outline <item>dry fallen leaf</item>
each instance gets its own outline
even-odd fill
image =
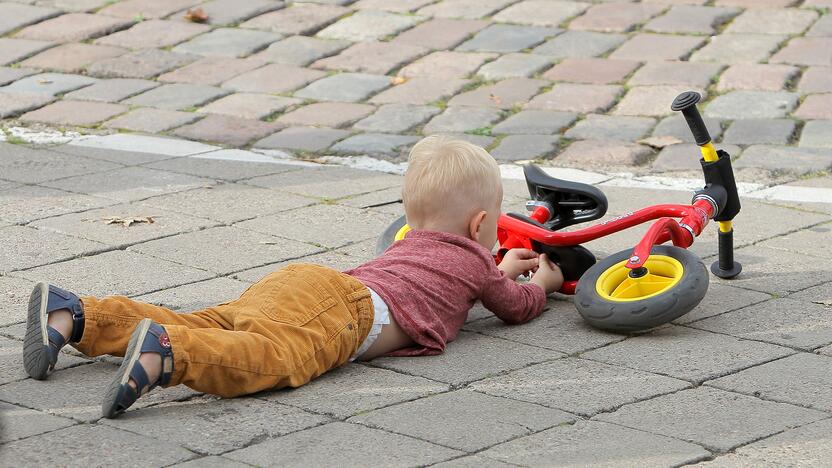
[[[492,94],[489,95],[489,99],[497,105],[501,105],[502,101],[500,97],[492,93]]]
[[[649,146],[658,149],[662,149],[664,147],[684,142],[676,137],[670,136],[659,136],[657,137],[651,137],[643,139],[637,141],[637,143]]]
[[[396,76],[391,79],[391,84],[395,86],[396,85],[400,85],[406,82],[407,80],[408,79],[402,76]]]
[[[202,8],[198,8],[194,9],[190,9],[185,13],[184,18],[189,21],[197,23],[203,23],[207,21],[209,17]]]
[[[105,222],[105,224],[120,224],[124,227],[129,227],[133,224],[143,223],[152,224],[155,222],[154,217],[150,216],[138,217],[127,217],[111,216],[109,217],[102,218]]]

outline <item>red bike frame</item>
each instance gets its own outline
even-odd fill
[[[714,205],[705,200],[697,200],[691,205],[664,204],[651,206],[640,210],[622,215],[583,229],[567,232],[552,231],[522,220],[501,213],[498,223],[498,238],[501,252],[516,248],[532,249],[532,241],[551,246],[575,246],[653,220],[657,220],[649,229],[634,249],[631,257],[626,266],[631,269],[641,268],[647,259],[653,246],[672,241],[675,246],[683,248],[689,247],[714,215]],[[529,217],[542,224],[550,219],[551,214],[545,206],[538,206]],[[578,281],[566,281],[560,291],[566,294],[573,294]],[[498,253],[497,262],[502,261],[502,255]]]

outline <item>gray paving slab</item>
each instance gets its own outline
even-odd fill
[[[469,455],[447,461],[432,466],[439,468],[509,468],[517,465],[508,464],[478,455]]]
[[[337,53],[350,45],[349,41],[335,40],[327,40],[304,36],[291,36],[277,42],[273,43],[266,49],[256,55],[256,58],[265,60],[271,62],[288,64],[298,66],[306,66],[319,59],[333,55]]]
[[[799,145],[803,147],[828,148],[832,148],[832,125],[831,121],[821,120],[807,121],[802,132]]]
[[[92,75],[103,78],[135,78],[148,79],[188,64],[198,59],[198,56],[156,49],[144,49],[131,52],[117,57],[104,59],[94,63],[87,67],[87,72]]]
[[[23,342],[19,340],[0,337],[0,385],[25,380],[29,378],[24,369],[22,356],[23,350]],[[82,365],[88,364],[90,361],[84,358],[70,354],[66,352],[62,352],[53,373],[62,372],[65,370]],[[4,435],[0,432],[0,443],[5,437],[7,442],[9,437],[12,439],[23,437],[21,433],[17,433],[13,431],[10,435]],[[25,290],[17,291],[28,298],[31,288]],[[24,432],[32,432],[35,428],[30,425],[26,427]],[[25,318],[26,305],[21,304],[19,311],[24,313]],[[49,418],[45,418],[48,424],[57,422]],[[27,402],[22,402],[24,406],[28,406]],[[70,424],[61,424],[59,427],[65,426]]]
[[[361,10],[356,13],[341,20],[325,28],[316,34],[319,38],[354,41],[369,41],[378,40],[386,36],[395,34],[416,24],[424,18],[416,15],[402,15],[376,10]]]
[[[326,248],[337,248],[353,242],[374,238],[396,218],[389,215],[337,205],[320,204],[294,210],[286,211],[238,223],[238,227],[287,239],[299,240]],[[310,250],[302,251],[297,248],[288,249],[296,257],[313,252]],[[270,256],[271,261],[282,259],[276,256]],[[339,226],[338,230],[331,228],[332,224]],[[321,223],[320,219],[327,219],[326,223]],[[276,250],[283,248],[278,244]],[[292,257],[284,256],[282,260]]]
[[[224,454],[224,457],[260,466],[305,466],[309,465],[331,467],[348,465],[361,466],[376,464],[393,467],[430,464],[456,457],[465,453],[407,437],[358,425],[339,422],[328,424],[267,441],[239,450]],[[393,446],[397,450],[389,450]],[[327,444],[320,444],[325,440]]]
[[[28,305],[30,294],[35,284],[34,282],[20,278],[8,276],[0,276],[0,326],[4,326],[22,322],[26,320]]]
[[[467,132],[489,127],[501,119],[501,110],[488,107],[453,106],[447,108],[440,114],[431,119],[424,127],[422,131],[425,134],[457,132]]]
[[[220,277],[163,290],[136,297],[136,300],[162,306],[178,312],[191,312],[233,300],[239,297],[249,285],[249,283],[232,279],[227,277]]]
[[[12,38],[0,38],[0,65],[8,65],[26,58],[35,54],[38,52],[54,45],[52,42],[46,41]]]
[[[478,32],[474,37],[458,46],[455,50],[464,51],[479,51],[505,53],[516,52],[539,45],[546,39],[557,35],[561,30],[557,28],[537,26],[526,26],[516,25],[494,24]]]
[[[788,296],[790,299],[794,299],[821,304],[832,304],[832,283],[824,283],[792,294]]]
[[[26,146],[0,143],[0,149],[3,153],[3,157],[0,161],[4,179],[25,183],[41,183],[46,181],[117,169],[119,165],[82,158],[75,157],[54,153],[48,150],[33,149]]]
[[[625,336],[605,332],[592,328],[580,317],[571,301],[550,300],[547,305],[547,309],[538,317],[532,321],[521,325],[508,325],[497,318],[493,317],[464,326],[466,330],[530,345],[562,352],[570,354],[596,348],[623,340]]]
[[[372,365],[455,385],[471,382],[512,370],[518,369],[564,356],[564,354],[558,352],[511,342],[506,340],[462,331],[454,342],[450,343],[444,354],[433,356],[405,357],[386,357],[373,360]]]
[[[743,119],[741,120],[735,120],[727,130],[723,138],[723,142],[737,144],[761,144],[784,145],[789,143],[795,133],[796,127],[795,121],[788,119]]]
[[[648,399],[660,395],[691,387],[689,383],[685,381],[622,367],[613,366],[578,358],[568,357],[541,364],[535,365],[500,376],[485,379],[469,385],[471,389],[491,395],[517,400],[526,401],[549,407],[556,408],[586,417],[602,412],[610,412],[625,404]]]
[[[651,129],[656,125],[655,119],[646,117],[616,116],[609,116],[597,114],[589,114],[582,120],[578,122],[563,135],[568,138],[579,139],[635,141],[646,136]]]
[[[274,42],[282,38],[282,36],[268,32],[233,28],[218,28],[194,38],[173,48],[173,52],[211,56],[244,57],[262,49]]]
[[[91,85],[69,93],[65,97],[69,99],[97,101],[104,102],[117,102],[155,87],[159,86],[159,83],[147,80],[114,78],[114,79],[99,80]]]
[[[376,133],[365,133],[346,138],[332,146],[331,151],[339,153],[357,154],[364,155],[385,155],[398,156],[406,152],[411,145],[417,142],[420,138],[416,136],[408,135],[399,135]]]
[[[0,88],[0,92],[7,93],[29,93],[44,94],[53,96],[75,90],[96,83],[95,78],[80,75],[55,73],[43,73],[35,75],[27,76],[7,86]]]
[[[103,426],[89,425],[78,425],[4,445],[5,456],[11,457],[24,465],[37,466],[60,463],[67,466],[82,467],[98,463],[104,458],[109,462],[117,464],[133,464],[139,459],[147,466],[161,466],[194,458],[193,453],[172,443],[133,434],[129,432]],[[42,450],[45,445],[49,446],[51,450]]]
[[[783,251],[760,246],[758,247],[746,247],[736,250],[734,258],[743,265],[743,274],[731,280],[714,280],[730,285],[782,296],[794,292],[832,280],[832,272],[823,267],[816,257],[811,257],[797,253]],[[802,216],[810,215],[803,212]]]
[[[27,223],[35,220],[57,215],[76,212],[106,206],[118,203],[114,200],[86,195],[67,192],[66,191],[31,185],[25,185],[0,192],[0,219],[13,223]]]
[[[239,23],[254,16],[258,15],[281,8],[285,5],[283,1],[251,0],[212,0],[198,5],[208,17],[207,23],[213,25],[226,25]]]
[[[15,117],[26,112],[39,108],[54,101],[56,98],[47,94],[31,93],[0,93],[0,118]]]
[[[770,402],[739,394],[706,387],[700,387],[625,406],[613,413],[598,415],[595,419],[653,432],[658,432],[676,438],[700,444],[711,450],[725,452],[745,444],[790,428],[796,427],[828,417],[825,413],[786,404]]]
[[[313,152],[327,149],[334,143],[350,135],[349,131],[327,128],[306,126],[304,127],[290,127],[282,130],[258,141],[253,144],[254,148],[269,149],[284,149]]]
[[[253,178],[245,181],[244,184],[276,189],[309,197],[337,199],[338,198],[372,192],[383,189],[401,186],[402,178],[398,176],[387,175],[381,176],[376,173],[343,167],[322,166],[318,168],[308,170],[282,173],[273,175]]]
[[[435,115],[441,112],[438,108],[431,106],[424,106],[405,104],[387,104],[379,107],[375,113],[355,123],[352,128],[369,132],[398,133],[406,132],[414,127],[423,123]]]
[[[50,182],[43,182],[44,186],[56,188],[65,188],[70,187],[75,191],[92,195],[126,202],[139,200],[153,196],[213,185],[214,181],[208,179],[134,166],[99,173],[76,176]]]
[[[245,468],[250,467],[250,465],[235,461],[219,456],[208,456],[181,463],[174,465],[170,465],[182,468]]]
[[[667,326],[649,333],[582,354],[584,358],[670,376],[698,383],[792,354],[793,350],[779,346],[739,339],[722,334],[711,333],[685,327]],[[718,332],[725,333],[725,329]]]
[[[182,126],[198,120],[201,116],[194,113],[160,109],[146,107],[142,107],[130,111],[104,123],[103,126],[107,128],[125,130],[137,132],[158,133]]]
[[[806,255],[829,259],[832,259],[832,247],[829,243],[832,238],[832,224],[825,223],[794,232],[789,233],[764,242],[761,245],[775,249],[796,252]]]
[[[228,91],[215,87],[202,85],[180,84],[166,84],[132,97],[124,101],[125,104],[136,106],[147,106],[173,110],[180,110],[200,106],[228,94]]]
[[[362,259],[342,252],[343,248],[286,261],[274,263],[243,271],[234,274],[233,277],[243,281],[252,282],[258,281],[267,275],[290,264],[297,263],[309,263],[321,265],[341,271],[344,271],[358,266],[363,263]]]
[[[689,464],[701,460],[711,454],[700,446],[663,436],[596,421],[580,421],[571,425],[563,425],[529,436],[516,439],[481,452],[482,457],[508,462],[513,465],[517,463],[530,466],[546,466],[554,460],[566,466],[584,466],[615,467],[633,464],[645,464],[653,466],[672,466]]]
[[[17,273],[18,276],[35,281],[46,281],[79,294],[106,295],[118,294],[127,295],[136,295],[168,288],[209,278],[211,275],[207,272],[132,252],[122,251],[113,251],[97,255],[36,268]]]
[[[311,414],[295,408],[274,403],[264,403],[260,400],[245,398],[222,400],[215,398],[203,398],[161,407],[132,412],[119,418],[103,421],[107,425],[149,437],[160,438],[166,441],[199,453],[215,455],[247,446],[253,442],[270,439],[318,425],[327,421],[323,417]],[[175,411],[177,417],[168,417]]]
[[[730,467],[751,466],[814,466],[823,465],[832,455],[832,439],[829,434],[832,429],[832,418],[821,421],[790,430],[736,449],[734,452],[721,456],[710,462],[703,463],[702,466]]]
[[[565,412],[536,405],[483,394],[464,389],[430,396],[414,401],[373,411],[350,418],[348,422],[355,422],[432,442],[440,445],[470,452],[474,452],[511,439],[574,421],[575,417]],[[454,414],[455,424],[447,424],[448,414]]]
[[[577,118],[577,114],[570,112],[539,110],[525,110],[512,115],[492,128],[492,133],[497,134],[539,134],[548,135],[558,133],[572,124]]]
[[[0,241],[5,247],[0,253],[0,272],[6,273],[11,271],[33,267],[92,254],[107,248],[104,244],[97,242],[24,226],[11,226],[0,229]]]
[[[731,92],[717,97],[706,106],[704,114],[709,117],[730,119],[769,118],[782,118],[794,109],[798,102],[799,94],[781,91],[753,91],[741,90]]]
[[[559,137],[546,135],[509,135],[502,139],[498,145],[490,151],[491,155],[498,160],[531,160],[545,158],[553,158],[558,148]]]
[[[0,85],[5,85],[24,77],[34,74],[38,71],[34,68],[16,67],[0,67]]]
[[[338,418],[347,418],[354,415],[363,414],[376,409],[414,400],[418,401],[424,397],[449,390],[449,386],[423,378],[399,373],[388,370],[357,364],[348,364],[329,372],[317,379],[297,389],[286,389],[258,394],[258,398],[301,408],[305,410]]]
[[[691,311],[672,322],[676,324],[688,324],[706,318],[718,315],[768,300],[772,298],[770,294],[734,287],[719,283],[713,283],[709,285],[709,291],[700,303]]]
[[[798,353],[798,354],[748,369],[738,373],[707,382],[708,385],[727,390],[763,398],[767,400],[789,403],[828,412],[832,409],[832,384],[829,380],[832,376],[832,358],[810,353]]]
[[[4,427],[2,432],[0,432],[0,443],[5,443],[52,431],[73,425],[75,421],[46,414],[23,407],[0,402],[0,415],[2,415]]]
[[[390,86],[391,84],[390,78],[380,75],[374,75],[362,73],[340,73],[316,81],[294,93],[296,97],[325,101],[354,102],[362,101]]]

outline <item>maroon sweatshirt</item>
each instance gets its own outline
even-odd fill
[[[534,284],[518,284],[498,269],[490,252],[473,240],[445,232],[414,230],[386,250],[384,254],[358,267],[345,272],[372,289],[383,299],[399,326],[418,345],[389,353],[394,356],[435,355],[443,352],[447,342],[453,341],[467,318],[467,314],[477,300],[481,300],[484,306],[505,322],[513,324],[525,323],[541,314],[546,302],[545,290]]]

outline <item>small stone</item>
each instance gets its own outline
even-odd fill
[[[51,124],[62,125],[89,126],[111,118],[128,110],[127,106],[106,103],[64,100],[59,101],[37,110],[27,113],[20,117],[22,121],[47,123]]]
[[[306,66],[319,59],[333,55],[337,53],[350,45],[348,41],[326,40],[304,36],[292,36],[277,42],[273,43],[266,49],[253,56],[253,58],[275,63],[279,63],[298,66]]]
[[[22,62],[23,66],[59,71],[69,73],[77,73],[83,70],[87,65],[100,60],[120,56],[127,51],[121,48],[80,43],[70,43],[61,45],[47,50]]]
[[[524,78],[511,78],[499,82],[493,85],[485,86],[457,95],[447,103],[452,106],[470,106],[493,107],[504,109],[509,109],[526,103],[530,98],[538,93],[541,88],[547,85],[546,81]]]
[[[673,137],[685,142],[694,143],[694,139],[691,131],[684,117],[678,114],[674,114],[661,120],[652,133],[653,137]],[[706,117],[703,116],[703,121],[712,139],[717,140],[722,134],[721,119]]]
[[[384,42],[365,42],[355,44],[337,55],[319,60],[312,64],[312,67],[334,70],[341,70],[379,74],[386,74],[402,65],[411,61],[428,51],[422,47]]]
[[[733,91],[723,95],[719,96],[708,104],[705,110],[706,116],[729,119],[758,118],[778,118],[786,116],[796,105],[799,97],[796,93],[784,92],[756,91]]]
[[[632,142],[644,137],[653,127],[656,123],[654,119],[643,117],[613,116],[590,114],[565,133],[565,137],[573,139],[608,140],[627,141]]]
[[[97,14],[71,13],[53,18],[25,28],[14,36],[21,39],[29,39],[62,43],[67,42],[79,42],[99,37],[130,26],[133,22]]]
[[[158,20],[149,20],[138,23],[129,29],[114,33],[96,40],[95,44],[115,46],[132,49],[151,48],[161,48],[175,45],[210,29],[205,25],[187,22]]]
[[[728,34],[747,34],[751,33],[766,34],[802,34],[818,17],[817,12],[811,10],[790,8],[792,9],[749,9],[736,18],[732,22],[724,32]]]
[[[524,107],[530,109],[558,110],[584,113],[603,112],[612,107],[623,87],[612,85],[598,85],[561,83],[554,86],[551,91],[537,96]]]
[[[124,18],[136,18],[145,19],[164,18],[184,9],[189,8],[198,3],[198,0],[125,0],[111,5],[99,11],[100,14]]]
[[[53,46],[52,42],[7,38],[0,38],[0,65],[4,65],[19,61],[49,47]]]
[[[494,108],[480,107],[453,106],[446,109],[442,114],[438,115],[425,125],[423,132],[425,135],[436,133],[459,132],[466,132],[488,127],[500,119],[500,111]]]
[[[229,93],[227,90],[210,86],[182,84],[166,84],[125,100],[124,104],[154,107],[171,110],[180,110],[198,106]]]
[[[242,74],[222,83],[222,87],[238,91],[274,94],[289,92],[302,87],[313,81],[326,75],[324,72],[280,64],[271,64]]]
[[[80,100],[106,102],[118,102],[132,96],[159,86],[159,83],[147,80],[131,79],[106,79],[97,81],[91,85],[69,93],[65,97],[69,99]]]
[[[558,26],[566,20],[577,16],[586,11],[590,4],[582,2],[552,1],[545,0],[525,0],[512,5],[492,17],[495,21],[502,22],[528,24],[539,26]]]
[[[647,146],[624,142],[597,140],[581,140],[573,143],[555,158],[555,161],[591,166],[635,166],[643,164],[653,155],[653,151]]]
[[[554,156],[555,151],[559,140],[559,136],[539,135],[509,135],[502,139],[499,145],[489,153],[496,159],[501,160],[531,160]]]
[[[405,104],[388,104],[382,106],[372,115],[354,124],[353,128],[369,132],[382,133],[404,133],[421,124],[440,112],[439,108],[432,106],[424,106]]]
[[[823,67],[815,66],[813,67],[809,67],[803,74],[799,84],[798,89],[801,93],[828,93],[832,92],[832,68],[828,67]]]
[[[404,135],[378,134],[369,133],[365,134],[361,134],[350,137],[335,144],[330,150],[340,153],[380,155],[398,155],[401,147],[408,146],[419,140],[420,137]]]
[[[662,33],[715,34],[716,28],[729,21],[742,11],[736,8],[714,7],[687,5],[678,5],[672,7],[667,13],[652,20],[643,27],[647,30]]]
[[[723,67],[722,65],[706,63],[676,62],[651,62],[646,64],[633,75],[628,84],[633,86],[638,85],[687,85],[700,88],[706,88]]]
[[[117,57],[96,62],[87,68],[88,73],[97,76],[108,78],[112,77],[135,78],[151,78],[194,61],[198,57],[190,55],[155,49],[144,49],[125,54]]]
[[[832,38],[829,37],[817,38],[797,38],[793,39],[770,59],[770,63],[784,63],[809,66],[829,66],[832,62]]]
[[[577,31],[569,30],[537,47],[533,51],[534,54],[549,56],[556,59],[574,57],[596,57],[604,54],[622,43],[627,37],[621,34],[612,34],[584,31]]]
[[[463,78],[468,76],[480,67],[485,62],[498,56],[492,53],[472,52],[471,53],[448,51],[436,51],[406,66],[399,71],[398,75],[403,77],[426,76],[436,78]]]
[[[26,26],[31,25],[61,14],[60,10],[16,3],[2,3],[0,6],[0,36],[7,33]]]
[[[802,147],[827,148],[832,148],[832,120],[817,120],[807,122],[804,127],[801,136],[799,146]]]
[[[713,61],[721,63],[754,63],[762,61],[770,57],[772,53],[776,50],[781,42],[785,40],[787,36],[758,34],[723,34],[712,37],[709,43],[692,54],[690,60],[699,62],[706,61]]]
[[[796,125],[793,120],[785,119],[744,119],[740,120],[735,120],[728,129],[723,138],[723,142],[743,145],[758,144],[773,144],[784,145],[788,144],[795,130]]]
[[[487,80],[498,80],[507,78],[524,77],[528,77],[541,71],[547,68],[553,63],[554,59],[550,57],[543,56],[525,53],[513,53],[504,55],[492,62],[486,64],[477,71],[477,74]]]
[[[570,22],[569,28],[575,30],[591,30],[603,32],[627,32],[631,30],[638,24],[645,22],[665,9],[663,5],[656,5],[629,3],[610,3],[596,5],[591,8],[583,15]]]
[[[290,127],[263,139],[253,145],[258,148],[275,149],[286,149],[308,151],[320,151],[329,147],[336,141],[344,138],[351,133],[347,131],[327,128],[303,127]]]
[[[416,12],[420,15],[447,18],[462,18],[475,19],[488,16],[504,8],[514,2],[513,0],[458,0],[450,2],[440,2],[424,7]]]
[[[359,73],[341,73],[321,79],[294,93],[296,97],[328,101],[351,102],[363,101],[372,95],[390,86],[390,78],[385,76]]]
[[[703,38],[691,36],[652,34],[641,33],[634,36],[611,54],[609,58],[620,59],[627,59],[644,61],[661,60],[683,60],[704,42]]]
[[[437,18],[422,23],[408,30],[401,33],[392,40],[392,42],[418,46],[436,50],[450,49],[459,44],[470,36],[488,25],[487,21],[478,20]]]
[[[658,171],[701,171],[701,153],[699,147],[692,143],[685,143],[683,144],[676,144],[664,147],[653,162],[651,168]],[[724,150],[732,156],[732,160],[736,159],[742,151],[740,147],[734,145],[720,144],[719,149]]]
[[[264,62],[254,58],[248,58],[244,59],[213,56],[200,59],[190,64],[159,76],[158,80],[164,82],[209,85],[216,86],[223,82],[241,74],[263,66]]]
[[[241,24],[240,28],[260,29],[279,34],[290,35],[300,34],[305,35],[312,34],[335,21],[340,17],[348,13],[349,9],[335,5],[318,5],[307,3],[294,3],[289,7],[255,17]]]
[[[493,128],[492,133],[497,134],[505,134],[550,135],[558,133],[572,124],[577,118],[577,114],[569,112],[542,110],[524,110],[513,115],[500,123]]]
[[[824,148],[799,148],[784,146],[754,145],[747,148],[743,153],[742,157],[732,165],[736,168],[758,168],[773,171],[786,171],[798,174],[804,174],[829,170],[832,166],[832,152]]]
[[[560,30],[556,28],[498,24],[494,24],[477,33],[473,38],[465,42],[456,48],[457,51],[480,51],[506,53],[519,51],[536,46],[541,43],[547,38],[556,35]]]
[[[285,5],[282,1],[263,0],[212,0],[199,4],[198,8],[202,9],[207,16],[207,23],[213,25],[225,25],[236,24],[258,15],[281,8]]]
[[[290,106],[296,105],[302,102],[298,99],[264,94],[248,93],[236,93],[221,98],[206,105],[200,108],[198,112],[202,113],[219,114],[248,119],[263,119],[283,110]]]
[[[808,96],[793,115],[798,118],[805,119],[832,119],[832,94],[814,94]]]
[[[403,30],[412,27],[423,18],[416,16],[406,16],[382,11],[370,10],[361,10],[356,13],[341,20],[329,26],[317,33],[317,37],[332,39],[340,39],[352,41],[368,41],[379,40],[387,36],[394,35]]]
[[[43,73],[23,78],[7,86],[1,88],[3,93],[32,93],[43,94],[53,96],[66,93],[73,90],[88,86],[98,81],[96,79],[80,75],[51,73]]]
[[[0,92],[0,118],[14,117],[28,111],[39,108],[57,99],[49,94],[24,92],[18,93],[10,93]]]
[[[370,102],[376,104],[394,103],[409,104],[426,104],[438,101],[456,93],[466,85],[470,81],[462,79],[458,79],[423,77],[415,77],[407,80],[405,83],[394,86],[372,98]]]
[[[365,117],[372,113],[376,107],[364,104],[327,102],[325,103],[315,103],[301,107],[278,118],[276,121],[287,125],[302,126],[321,126],[334,128],[341,127]]]
[[[267,122],[222,115],[209,115],[194,123],[179,128],[173,131],[175,135],[194,140],[214,142],[238,147],[244,146],[252,140],[262,138],[272,133],[282,126],[273,122]]]
[[[689,86],[637,86],[631,88],[621,101],[620,101],[612,113],[616,115],[655,116],[662,116],[673,113],[670,106],[676,96],[683,92],[691,90]],[[700,89],[692,89],[704,97],[704,91]]]
[[[799,72],[798,68],[786,65],[752,64],[738,64],[732,66],[722,74],[717,85],[717,91],[725,91],[737,89],[744,89],[778,91],[786,87],[789,81],[793,79]]]
[[[191,112],[185,112],[151,108],[138,108],[116,118],[106,122],[102,125],[107,128],[121,129],[130,131],[152,133],[158,133],[190,123],[201,117]]]
[[[220,28],[199,36],[187,42],[174,47],[174,52],[213,56],[238,57],[244,57],[264,48],[269,44],[281,39],[281,36],[272,33],[234,28]]]
[[[638,61],[615,60],[596,58],[567,58],[544,74],[543,78],[555,81],[561,81],[594,84],[608,84],[621,81],[635,70],[640,65]]]

